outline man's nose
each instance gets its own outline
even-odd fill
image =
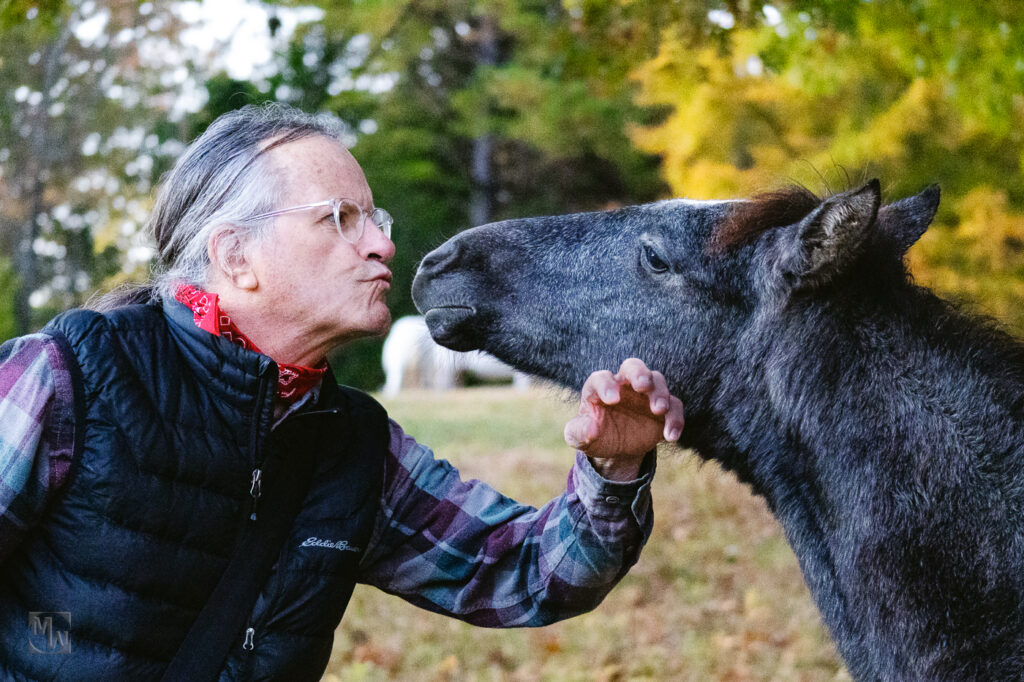
[[[367,225],[360,241],[363,246],[364,257],[376,259],[386,263],[390,262],[394,256],[396,251],[396,247],[394,243],[381,229],[374,225]]]

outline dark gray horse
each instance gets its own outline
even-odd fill
[[[799,560],[806,582],[853,675],[860,680],[1020,680],[1024,672],[1024,347],[1003,333],[909,282],[902,256],[930,224],[939,202],[938,188],[882,207],[878,182],[821,200],[799,189],[736,202],[667,201],[607,212],[507,221],[465,231],[425,257],[413,286],[414,297],[436,340],[456,350],[483,349],[520,369],[578,388],[593,369],[613,368],[630,355],[662,371],[687,408],[687,425],[680,443],[732,470],[768,500]]]

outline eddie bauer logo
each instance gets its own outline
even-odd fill
[[[29,612],[29,636],[28,640],[30,652],[36,654],[67,654],[71,652],[70,633],[71,616],[70,612]]]
[[[311,537],[302,542],[301,547],[320,547],[333,549],[341,551],[361,552],[360,548],[350,546],[348,540],[341,540],[334,542],[328,540],[315,537]]]

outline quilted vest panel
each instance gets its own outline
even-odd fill
[[[164,308],[132,305],[105,315],[75,310],[56,318],[45,330],[65,345],[76,380],[76,437],[81,438],[68,480],[41,524],[30,530],[17,550],[0,569],[0,678],[46,680],[158,680],[227,566],[237,536],[252,512],[251,473],[269,458],[313,458],[314,479],[274,568],[224,664],[221,680],[317,680],[327,664],[334,632],[351,595],[361,552],[369,539],[382,483],[383,458],[388,442],[386,413],[366,395],[334,385],[329,372],[318,402],[271,429],[276,366],[267,358],[196,328],[186,307],[170,302]]]

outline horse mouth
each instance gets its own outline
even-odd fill
[[[468,305],[445,305],[432,307],[426,311],[424,317],[431,335],[436,342],[455,351],[467,351],[481,348],[482,342],[482,335],[474,320],[477,314],[476,308]]]

